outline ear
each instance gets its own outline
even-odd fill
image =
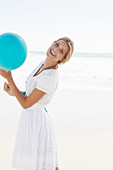
[[[62,60],[62,61],[59,62],[63,62],[65,60],[66,56],[67,55],[65,55]]]

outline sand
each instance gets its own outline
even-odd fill
[[[59,166],[61,170],[70,170],[68,169],[75,170],[113,170],[113,131],[80,131],[73,133],[69,132],[63,133],[56,133],[57,144],[58,148]],[[11,160],[14,142],[15,138],[15,134],[13,133],[0,133],[0,169],[3,170],[11,170],[16,168],[11,168]]]
[[[54,126],[56,133],[57,144],[58,148],[59,166],[61,170],[113,170],[113,125],[113,92],[103,91],[76,90],[58,90],[53,97],[52,101],[47,107],[53,121]],[[12,170],[15,168],[11,168],[11,161],[14,143],[15,141],[17,125],[19,120],[21,107],[16,99],[10,97],[6,94],[2,92],[0,96],[1,105],[0,110],[0,170]]]

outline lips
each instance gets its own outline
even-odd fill
[[[50,52],[52,56],[55,56],[52,52],[53,52],[52,49],[50,49]],[[52,52],[51,51],[52,51]]]
[[[50,52],[53,57],[54,56],[51,51],[50,49]]]

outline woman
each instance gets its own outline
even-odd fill
[[[39,64],[31,73],[27,78],[25,86],[26,93],[25,97],[19,90],[14,83],[11,71],[6,72],[6,71],[0,68],[0,75],[7,79],[8,83],[4,83],[4,89],[10,96],[15,96],[18,101],[22,107],[21,117],[20,117],[18,126],[17,131],[15,143],[14,150],[12,158],[12,168],[16,168],[19,170],[59,170],[56,139],[55,137],[54,128],[51,118],[49,114],[45,108],[50,101],[52,97],[58,86],[59,79],[58,70],[58,64],[61,65],[67,62],[73,54],[74,46],[73,42],[67,37],[63,37],[53,42],[47,51],[47,55],[46,59],[40,62]]]

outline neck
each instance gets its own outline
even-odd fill
[[[49,58],[46,58],[43,66],[44,68],[52,67],[52,69],[57,69],[57,63],[53,61],[50,60]],[[53,67],[52,67],[53,66]]]

